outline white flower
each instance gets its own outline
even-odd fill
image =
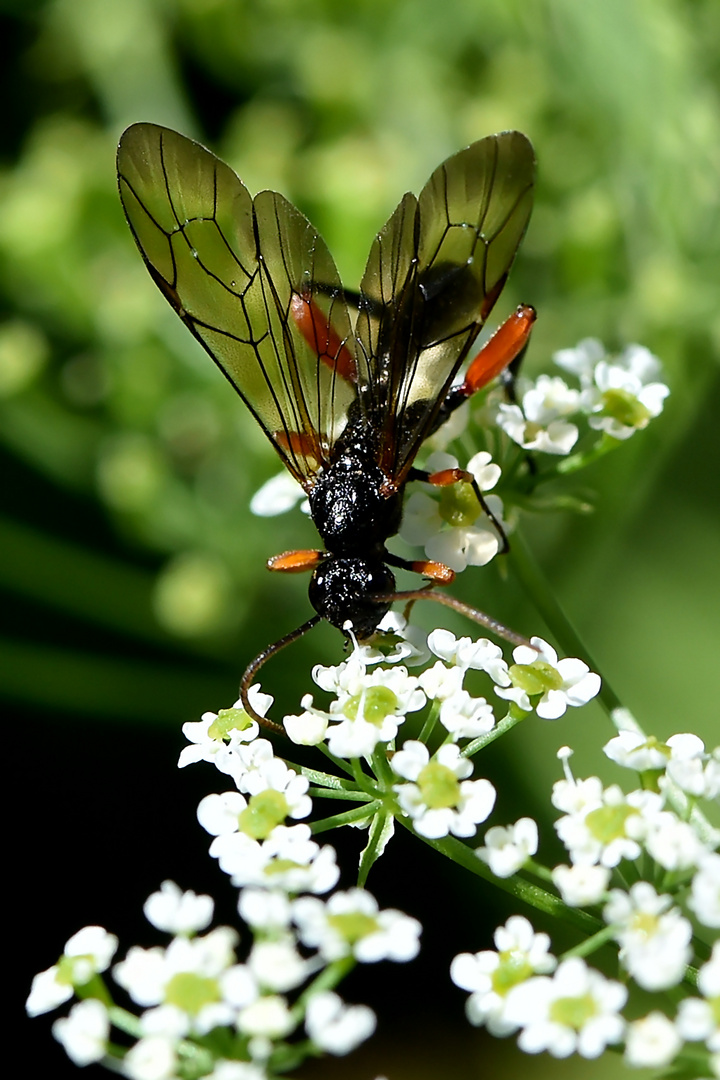
[[[229,927],[219,927],[204,936],[191,939],[175,937],[166,949],[131,947],[125,960],[114,967],[114,978],[130,995],[135,1002],[143,1006],[159,1006],[143,1016],[144,1033],[155,1035],[178,1036],[192,1032],[204,1035],[214,1027],[234,1022],[236,1015],[235,1005],[225,998],[223,984],[226,974],[236,966],[234,948],[238,939],[237,933]]]
[[[215,904],[209,895],[198,895],[191,891],[184,892],[173,882],[168,880],[162,883],[160,891],[153,893],[145,903],[143,910],[148,921],[158,929],[177,935],[190,935],[206,928],[211,922]]]
[[[289,899],[285,893],[277,890],[248,887],[241,891],[238,901],[238,911],[243,920],[254,929],[272,932],[286,929],[289,925],[291,911]]]
[[[582,907],[598,903],[603,898],[610,880],[611,870],[603,866],[582,864],[572,866],[558,865],[552,870],[552,878],[555,885],[558,889],[564,902],[569,906]]]
[[[118,938],[98,926],[88,926],[77,932],[66,942],[63,954],[58,963],[35,976],[26,1003],[26,1010],[29,1016],[35,1016],[53,1009],[71,998],[75,987],[86,984],[94,975],[107,969],[117,948]]]
[[[280,515],[292,509],[305,498],[305,493],[302,487],[287,470],[283,469],[281,473],[276,474],[267,481],[255,492],[250,502],[250,510],[254,515],[266,517]]]
[[[712,852],[704,855],[699,862],[699,868],[692,880],[691,895],[688,901],[688,905],[702,924],[712,928],[720,928],[720,854]]]
[[[153,1035],[142,1038],[132,1047],[128,1051],[123,1061],[123,1072],[132,1080],[168,1080],[175,1076],[176,1062],[175,1040],[164,1036]]]
[[[376,1019],[374,1012],[369,1007],[361,1005],[349,1006],[344,1004],[338,995],[329,991],[322,991],[313,996],[308,1003],[305,1020],[305,1026],[309,1037],[318,1047],[336,1055],[343,1055],[352,1051],[375,1031]]]
[[[609,759],[624,767],[640,772],[651,770],[664,770],[668,760],[669,752],[665,744],[660,742],[654,737],[649,737],[635,731],[623,730],[603,747],[603,751]]]
[[[670,1064],[681,1047],[683,1041],[674,1023],[662,1013],[655,1011],[643,1018],[628,1025],[626,1035],[625,1060],[631,1067],[638,1068],[646,1067],[657,1069]]]
[[[483,779],[474,781],[463,779],[472,773],[472,763],[461,755],[459,747],[452,743],[441,746],[431,760],[427,746],[415,740],[407,740],[400,751],[394,754],[390,762],[393,772],[412,782],[393,786],[400,807],[413,821],[413,827],[421,835],[431,838],[446,836],[449,832],[457,836],[473,836],[479,823],[489,816],[495,803],[496,793],[492,783]]]
[[[522,393],[521,405],[502,402],[498,405],[497,422],[499,427],[523,448],[555,454],[567,454],[577,441],[578,429],[575,425],[567,422],[564,418],[577,412],[580,404],[580,392],[569,388],[562,378],[540,375],[534,384]]]
[[[330,725],[327,735],[327,744],[332,754],[344,758],[369,756],[378,744],[388,742],[396,738],[400,724],[404,722],[407,713],[423,708],[426,699],[417,678],[409,675],[406,668],[400,665],[389,668],[375,668],[369,672],[355,653],[350,660],[333,669],[316,667],[312,676],[323,689],[335,691],[337,697],[330,707],[331,720],[341,722]]]
[[[420,626],[410,624],[400,612],[392,611],[387,612],[377,627],[373,643],[357,644],[356,649],[365,664],[369,666],[378,663],[394,664],[403,661],[415,665],[424,663],[428,660],[427,635]]]
[[[283,723],[288,737],[297,745],[317,745],[323,741],[326,735],[330,718],[328,714],[314,708],[312,695],[306,693],[301,701],[304,712],[300,714],[284,716]]]
[[[649,882],[641,881],[634,884],[627,893],[618,889],[612,890],[603,914],[606,921],[614,927],[614,936],[620,945],[620,961],[637,983],[645,990],[659,990],[666,989],[679,983],[692,956],[691,948],[692,926],[676,907],[672,907],[672,898],[667,895],[659,896]]]
[[[248,957],[247,966],[260,987],[277,992],[285,992],[299,986],[306,978],[312,969],[307,961],[298,953],[292,938],[288,936],[280,940],[256,941]]]
[[[503,657],[502,650],[487,638],[473,640],[468,637],[457,638],[448,630],[439,627],[428,635],[428,646],[432,652],[447,664],[457,666],[464,671],[468,669],[486,671],[497,685],[508,685],[510,681],[507,673],[508,667]]]
[[[577,346],[557,351],[553,356],[553,361],[560,367],[578,377],[583,387],[591,384],[596,364],[606,356],[605,349],[599,339],[587,338],[580,341]]]
[[[63,1045],[66,1052],[75,1065],[84,1066],[100,1060],[104,1057],[110,1030],[110,1025],[106,1007],[99,1000],[90,998],[73,1005],[68,1017],[56,1020],[52,1027],[53,1036]]]
[[[425,669],[418,677],[419,684],[429,700],[442,702],[455,696],[461,691],[466,670],[458,666],[447,666],[445,662],[437,661],[433,666]]]
[[[575,1052],[586,1058],[597,1058],[608,1044],[619,1042],[623,1037],[624,1021],[619,1014],[627,999],[627,989],[619,983],[608,980],[576,956],[561,962],[553,977],[536,976],[515,987],[508,999],[506,1013],[508,1021],[522,1028],[518,1041],[519,1048],[528,1053],[536,1053],[546,1050],[556,1058],[566,1057]]]
[[[268,995],[259,998],[241,1011],[238,1021],[238,1028],[246,1034],[254,1036],[262,1036],[272,1039],[282,1038],[291,1032],[296,1025],[287,1003],[283,997],[276,995]]]
[[[385,959],[403,962],[414,959],[419,950],[420,922],[394,909],[380,910],[372,894],[358,887],[347,891],[334,893],[325,903],[314,897],[303,897],[293,902],[292,909],[300,940],[308,947],[317,948],[324,959],[329,962],[351,955],[359,961],[372,963]]]
[[[558,661],[557,654],[549,644],[539,637],[532,637],[531,646],[517,646],[513,652],[514,663],[509,670],[511,687],[496,686],[495,693],[502,698],[513,701],[524,711],[531,711],[534,700],[537,714],[544,719],[556,719],[564,714],[568,706],[582,706],[598,694],[601,684],[599,676],[589,670],[588,666],[580,659],[566,658]]]
[[[227,750],[242,742],[249,742],[257,738],[259,731],[259,724],[250,718],[243,708],[242,701],[238,700],[231,708],[222,710],[218,713],[204,712],[200,721],[184,723],[182,729],[184,734],[191,744],[182,750],[178,762],[178,768],[203,760],[216,764],[221,771],[227,771],[222,767],[227,754]],[[248,697],[252,706],[258,714],[264,716],[274,700],[270,695],[261,693],[258,684],[251,686]]]
[[[474,954],[464,953],[453,958],[450,971],[453,982],[461,988],[472,992],[466,1003],[466,1011],[469,1021],[476,1026],[486,1025],[490,1033],[497,1036],[505,1035],[515,1029],[516,1025],[508,1021],[505,1014],[508,997],[514,988],[535,974],[543,974],[554,970],[557,962],[549,951],[550,939],[545,933],[536,934],[528,920],[520,916],[511,916],[503,927],[498,927],[493,938],[498,951],[488,950]]]
[[[484,565],[492,559],[499,549],[499,539],[493,524],[479,505],[476,496],[469,485],[454,484],[440,489],[439,501],[424,492],[414,492],[407,501],[399,535],[410,545],[423,545],[428,559],[443,563],[458,573],[468,565]],[[492,463],[488,452],[479,452],[468,462],[467,469],[474,476],[480,490],[484,493],[494,487],[500,477],[500,468]],[[436,452],[429,457],[426,466],[429,473],[458,468],[457,459],[443,452]],[[502,523],[502,504],[498,496],[488,496],[485,501],[497,520]]]
[[[498,877],[505,878],[509,877],[522,867],[529,857],[535,854],[538,848],[538,830],[536,822],[530,818],[521,818],[514,825],[506,827],[495,826],[487,831],[484,838],[485,846],[476,849],[476,854],[480,859],[488,864],[492,872]]]
[[[495,719],[492,707],[484,697],[476,698],[472,696],[465,690],[459,690],[456,694],[444,700],[441,705],[439,715],[440,722],[454,738],[475,738],[492,730],[495,725]]]
[[[667,776],[689,795],[699,798],[717,799],[720,794],[720,753],[717,749],[712,755],[706,754],[703,741],[693,734],[679,734],[668,738],[668,746],[672,752],[670,760],[667,765]]]
[[[207,1080],[267,1080],[267,1075],[264,1069],[256,1063],[233,1060],[220,1060],[215,1063],[213,1071],[207,1076]]]
[[[556,364],[579,375],[582,387],[581,406],[584,412],[590,414],[589,425],[617,439],[628,439],[635,431],[646,427],[650,420],[662,411],[664,399],[670,393],[667,386],[655,380],[661,370],[660,362],[644,346],[630,345],[617,358],[607,359],[600,344],[589,340],[581,343],[576,350],[564,350],[554,356]]]
[[[654,815],[648,826],[644,841],[647,851],[664,869],[672,871],[697,868],[708,852],[708,848],[703,842],[689,823],[682,821],[671,811],[666,810]],[[716,830],[715,837],[719,835]]]
[[[704,1041],[711,1052],[720,1052],[720,941],[715,941],[710,959],[698,972],[698,987],[704,998],[687,998],[679,1004],[677,1025],[681,1035],[689,1041]]]
[[[623,859],[637,859],[641,851],[640,840],[644,839],[652,823],[659,816],[662,799],[657,793],[648,791],[635,791],[626,796],[616,784],[604,789],[598,777],[592,777],[580,782],[560,781],[554,785],[552,803],[560,809],[570,808],[571,812],[557,821],[555,827],[559,837],[567,849],[574,864],[600,864],[607,867],[614,867]]]
[[[216,836],[210,848],[210,855],[218,858],[221,869],[232,876],[232,883],[237,886],[252,886],[279,889],[292,893],[306,892],[324,893],[335,885],[339,876],[334,849],[329,845],[320,846],[311,839],[310,828],[306,825],[277,826],[262,844],[239,832]]]

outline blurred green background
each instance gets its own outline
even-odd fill
[[[313,526],[298,513],[267,521],[248,514],[250,495],[279,468],[276,457],[227,384],[151,284],[124,222],[114,182],[114,148],[124,127],[140,119],[165,124],[207,143],[236,169],[252,191],[275,187],[297,204],[323,232],[348,287],[357,285],[372,238],[406,189],[418,190],[436,164],[456,149],[490,132],[517,127],[532,138],[540,165],[536,210],[496,318],[523,299],[540,311],[527,371],[549,370],[552,352],[594,335],[613,348],[640,341],[661,357],[672,394],[660,419],[586,474],[572,492],[595,495],[595,514],[527,520],[524,533],[601,669],[646,728],[662,736],[690,728],[717,742],[713,684],[718,644],[718,444],[720,325],[720,6],[716,0],[142,0],[5,0],[1,5],[3,123],[0,132],[0,422],[3,486],[0,526],[1,651],[0,691],[28,783],[21,849],[32,836],[39,882],[26,900],[22,918],[43,938],[33,971],[50,963],[76,925],[106,919],[107,896],[137,911],[147,891],[172,872],[185,887],[221,888],[212,866],[204,883],[185,869],[205,845],[192,819],[196,785],[215,783],[173,771],[181,722],[232,703],[244,664],[263,647],[309,617],[305,579],[265,574],[264,559],[286,548],[315,545]],[[462,1000],[444,981],[450,950],[485,946],[506,902],[449,874],[446,902],[463,934],[449,944],[437,937],[439,974],[426,976],[404,1020],[436,1014],[438,1062],[425,1045],[411,1069],[404,1049],[391,1076],[471,1075],[478,1044],[486,1066],[498,1047],[443,1025]],[[597,708],[552,724],[528,723],[487,760],[501,794],[499,821],[540,809],[556,770],[554,750],[565,742],[577,747],[577,771],[593,769],[611,729]],[[309,687],[309,666],[341,659],[341,637],[325,626],[272,662],[262,680],[289,711]],[[470,569],[461,581],[461,595],[526,633],[544,630],[512,576],[494,568]],[[398,861],[377,872],[378,893],[422,917],[439,901],[425,895],[423,852],[400,841]],[[67,900],[74,917],[49,930],[47,883],[55,884],[53,913]],[[377,1050],[358,1075],[391,1069]],[[448,1058],[464,1039],[470,1056],[453,1072]],[[525,1064],[510,1054],[502,1066],[508,1076]]]

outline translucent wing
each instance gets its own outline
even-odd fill
[[[319,467],[329,460],[329,453],[346,420],[349,407],[356,398],[354,340],[338,274],[325,243],[303,215],[279,194],[267,190],[253,198],[233,171],[202,146],[170,130],[150,124],[136,124],[122,134],[117,157],[119,190],[126,217],[151,275],[173,307],[240,394],[295,477],[308,489]]]
[[[379,438],[379,464],[398,484],[403,480],[459,368],[502,289],[531,213],[535,163],[531,143],[519,132],[508,132],[483,139],[451,157],[435,170],[418,198],[407,194],[373,243],[361,286],[360,312],[355,330],[359,341],[359,379],[361,404]]]

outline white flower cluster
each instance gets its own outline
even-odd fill
[[[331,754],[340,759],[364,758],[372,764],[376,749],[386,746],[395,782],[389,786],[397,801],[397,812],[411,819],[416,833],[434,839],[450,835],[470,838],[494,808],[495,790],[486,779],[471,779],[473,765],[465,750],[469,742],[490,737],[496,724],[493,708],[484,697],[472,696],[462,685],[469,670],[485,672],[497,696],[510,701],[517,720],[534,709],[544,718],[559,718],[569,706],[582,705],[598,693],[600,681],[581,660],[558,660],[554,650],[540,638],[532,638],[532,645],[515,649],[513,666],[506,663],[500,648],[486,639],[455,638],[448,630],[434,630],[426,642],[437,662],[415,677],[404,666],[370,667],[383,657],[366,646],[356,646],[350,658],[336,667],[316,667],[312,675],[318,687],[335,696],[326,711],[315,706],[311,694],[303,698],[303,713],[285,718],[285,728],[292,741],[303,746],[324,743]],[[424,739],[399,738],[407,717],[431,703],[429,726],[423,727]],[[377,798],[388,800],[387,778],[377,773]],[[248,758],[248,748],[237,747],[235,756]],[[432,739],[433,728],[438,727],[441,735]]]
[[[598,933],[598,946],[610,936],[617,944],[626,984],[610,981],[576,955],[557,960],[549,953],[549,939],[517,916],[495,933],[496,950],[456,956],[450,974],[457,986],[471,992],[465,1009],[471,1022],[499,1035],[518,1033],[518,1046],[530,1054],[545,1050],[560,1058],[576,1052],[587,1058],[597,1057],[608,1044],[623,1043],[628,1066],[681,1069],[691,1059],[697,1075],[720,1075],[720,943],[716,940],[709,955],[696,945],[720,926],[720,834],[702,818],[700,826],[691,810],[701,798],[717,800],[720,793],[720,751],[707,752],[697,735],[677,734],[663,743],[626,729],[608,743],[604,751],[612,761],[642,773],[646,785],[626,795],[618,785],[604,787],[598,776],[576,781],[569,768],[570,749],[560,750],[566,777],[554,785],[552,803],[562,813],[555,830],[569,853],[570,865],[556,866],[551,876],[564,902],[573,907],[600,905],[606,928]],[[514,873],[537,849],[537,828],[530,819],[522,819],[509,829],[490,829],[478,854],[499,875]],[[674,1017],[667,1014],[667,1004],[630,1023],[622,1014],[632,982],[647,994],[664,993],[685,981],[689,965],[698,966],[697,995],[681,998]],[[668,801],[677,787],[688,797],[686,819],[678,815]],[[609,887],[615,873],[618,887]]]
[[[276,883],[272,890],[252,888],[240,893],[239,910],[252,933],[252,943],[243,962],[235,956],[239,935],[230,927],[218,927],[203,934],[214,914],[212,898],[181,891],[173,882],[167,882],[146,901],[145,914],[154,926],[173,935],[168,947],[134,948],[112,969],[115,981],[143,1011],[129,1023],[122,1010],[114,1010],[99,974],[110,966],[118,940],[99,927],[86,927],[68,941],[59,963],[35,977],[26,1008],[32,1016],[52,1010],[78,992],[85,998],[73,1006],[68,1016],[55,1022],[52,1030],[76,1065],[99,1061],[122,1061],[122,1072],[132,1080],[172,1080],[184,1074],[184,1063],[193,1060],[192,1075],[220,1080],[261,1080],[275,1074],[303,1031],[311,1046],[304,1053],[347,1054],[375,1031],[374,1012],[364,1005],[346,1005],[321,977],[329,965],[338,960],[365,962],[413,960],[419,949],[420,924],[396,910],[381,911],[371,894],[361,889],[335,894],[325,901],[313,896],[295,898]],[[137,1037],[128,1050],[110,1041],[113,1025]]]
[[[579,427],[568,418],[585,415],[590,428],[619,440],[626,440],[636,431],[645,428],[651,419],[660,414],[670,389],[659,380],[661,364],[643,345],[630,345],[618,355],[610,357],[597,339],[585,339],[574,348],[558,351],[553,358],[555,363],[578,379],[579,389],[569,387],[560,376],[540,375],[534,382],[518,379],[519,404],[510,404],[497,398],[494,402],[496,424],[516,443],[525,449],[566,456],[575,445],[580,434]]]

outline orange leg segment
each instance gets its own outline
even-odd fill
[[[516,310],[500,327],[484,346],[470,364],[464,381],[459,390],[467,398],[486,385],[503,371],[519,354],[526,345],[536,318],[535,309],[528,305],[520,305]]]
[[[297,550],[283,553],[275,556],[268,560],[267,566],[269,570],[293,573],[298,573],[312,570],[317,566],[324,554],[321,550]]]

